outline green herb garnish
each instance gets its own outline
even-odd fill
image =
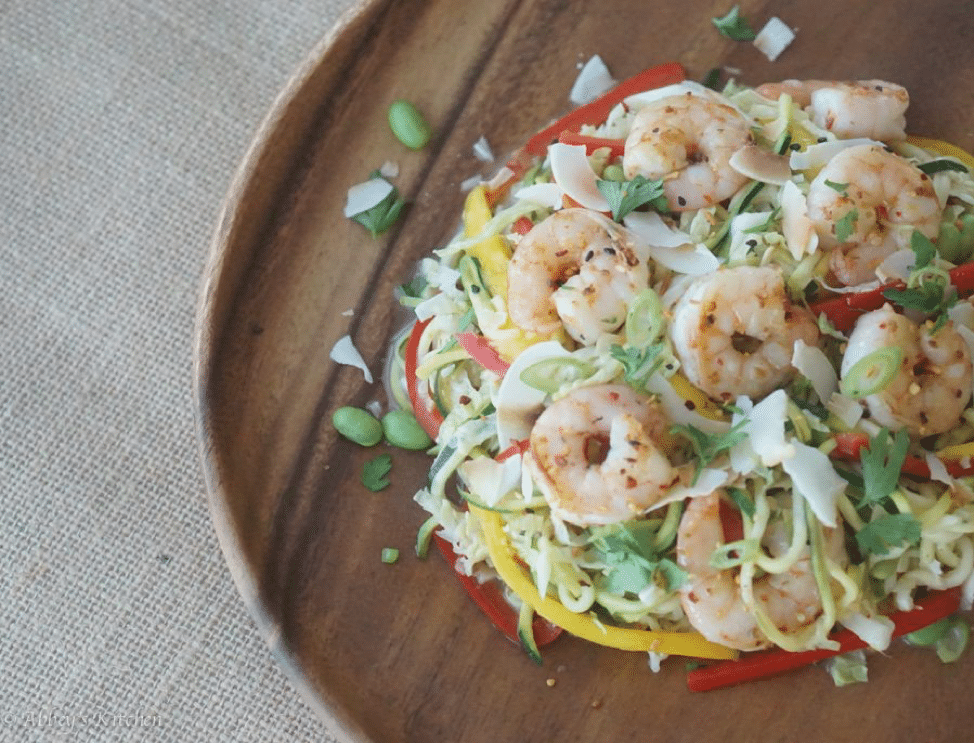
[[[629,181],[598,180],[596,184],[599,190],[607,200],[614,220],[620,222],[628,214],[641,206],[648,205],[658,210],[667,210],[667,203],[663,193],[663,180],[649,180],[642,176],[638,175]]]
[[[374,458],[365,462],[361,476],[361,482],[365,487],[374,492],[380,491],[388,486],[390,482],[387,476],[391,470],[392,464],[392,459],[390,454],[382,454]]]
[[[964,165],[955,161],[947,159],[940,159],[920,164],[917,167],[923,172],[929,175],[947,171],[968,172],[968,168]]]
[[[659,343],[642,348],[630,346],[613,345],[610,349],[610,356],[621,363],[624,370],[626,382],[640,390],[644,388],[649,377],[662,366],[664,360],[660,355],[665,348],[665,344]]]
[[[712,18],[712,22],[721,34],[736,41],[752,41],[756,38],[756,34],[744,17],[741,15],[739,5],[735,5],[725,16]]]
[[[835,235],[838,242],[842,243],[846,242],[855,230],[855,226],[859,217],[857,209],[852,209],[838,220],[835,225]]]
[[[406,203],[400,196],[397,189],[394,187],[379,203],[367,210],[354,215],[350,217],[367,229],[373,237],[377,237],[388,229],[398,218]]]
[[[890,437],[890,431],[884,427],[876,436],[871,438],[868,449],[862,448],[860,456],[862,468],[864,494],[861,504],[881,504],[896,489],[902,466],[904,462],[909,444],[909,437],[902,428]]]
[[[682,436],[688,440],[692,448],[697,461],[697,467],[692,484],[695,484],[702,470],[717,458],[721,454],[734,446],[745,438],[747,434],[742,427],[747,423],[746,418],[724,433],[710,434],[701,430],[690,424],[679,424],[671,426],[670,432]]]
[[[919,521],[910,514],[884,514],[866,524],[855,536],[857,544],[862,552],[879,556],[888,554],[891,549],[905,543],[911,546],[918,544],[921,537],[921,529]]]

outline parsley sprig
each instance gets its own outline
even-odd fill
[[[350,217],[367,229],[373,237],[377,237],[388,229],[398,218],[406,203],[401,197],[397,189],[393,186],[390,192],[377,205]],[[369,178],[375,179],[383,177],[379,171],[373,171]]]
[[[667,210],[668,206],[666,199],[663,193],[663,180],[649,180],[638,174],[632,180],[626,181],[598,180],[596,184],[599,190],[608,202],[614,220],[620,222],[627,215],[639,207],[647,205],[657,210]]]
[[[392,466],[392,456],[386,453],[378,456],[365,462],[361,476],[361,482],[365,487],[374,492],[380,491],[387,487],[390,483],[388,476]]]
[[[692,484],[696,484],[702,469],[706,467],[723,453],[730,449],[745,438],[748,433],[742,428],[748,420],[743,419],[727,431],[722,433],[710,434],[690,424],[679,424],[671,426],[670,433],[679,435],[688,440],[690,444],[697,462],[697,466]]]
[[[947,312],[957,301],[956,294],[948,290],[949,286],[949,275],[932,265],[936,254],[936,247],[931,240],[916,229],[911,236],[911,247],[916,257],[914,268],[904,289],[888,289],[882,293],[885,298],[906,309],[913,309],[935,317],[935,321],[931,332],[936,333],[948,321]]]
[[[666,347],[665,343],[658,343],[643,348],[614,344],[610,349],[610,356],[622,364],[626,381],[639,392],[644,390],[649,379],[663,364],[665,359],[662,354]]]
[[[686,579],[686,573],[672,560],[659,554],[666,545],[656,545],[655,532],[644,522],[636,522],[631,525],[624,524],[605,528],[594,538],[592,544],[607,567],[602,585],[602,589],[617,593],[637,594],[654,583],[668,590],[674,590],[680,587]]]

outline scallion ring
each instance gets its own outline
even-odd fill
[[[625,332],[628,345],[639,348],[648,346],[655,342],[663,333],[665,320],[663,306],[659,296],[652,288],[645,288],[634,300],[628,311],[625,323]]]
[[[541,360],[525,368],[520,375],[520,379],[524,384],[551,395],[567,382],[581,380],[594,374],[596,370],[589,364],[570,357],[560,357]]]
[[[858,361],[843,375],[840,384],[840,391],[846,396],[858,399],[881,392],[888,385],[899,370],[903,360],[903,350],[897,347],[886,347],[869,354]]]

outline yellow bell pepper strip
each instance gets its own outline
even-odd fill
[[[670,384],[678,395],[691,404],[694,411],[706,418],[717,421],[726,420],[726,415],[721,407],[708,397],[704,392],[694,385],[680,372],[676,372],[669,379]]]
[[[492,235],[468,250],[467,253],[478,260],[483,278],[492,295],[499,296],[506,300],[507,296],[507,266],[511,258],[511,251],[505,239],[499,235]],[[464,203],[463,212],[464,233],[466,237],[476,237],[493,216],[492,211],[487,202],[484,185],[479,185],[470,191]]]
[[[487,511],[470,504],[470,509],[480,522],[492,563],[504,582],[520,599],[532,607],[536,613],[569,633],[587,641],[623,650],[652,652],[710,659],[732,659],[738,657],[735,650],[709,642],[696,632],[669,632],[621,628],[602,625],[587,615],[574,613],[552,598],[540,596],[533,583],[513,558],[510,546],[504,534],[502,521],[497,513]]]

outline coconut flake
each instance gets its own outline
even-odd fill
[[[546,393],[523,382],[520,377],[523,371],[535,363],[549,359],[571,356],[560,344],[554,341],[547,341],[531,345],[515,358],[502,380],[498,389],[495,402],[497,430],[500,450],[503,450],[516,441],[529,438],[535,419],[540,412],[547,397]]]
[[[733,217],[730,224],[730,245],[728,249],[729,260],[733,262],[740,262],[746,259],[751,247],[747,242],[753,239],[751,230],[757,230],[768,223],[773,214],[770,210],[759,212],[743,212]]]
[[[760,51],[771,61],[775,61],[786,48],[791,44],[795,37],[795,32],[778,17],[772,17],[758,33],[753,41],[754,46]]]
[[[647,247],[650,257],[668,269],[681,274],[690,275],[703,275],[718,269],[720,262],[704,244],[695,243],[687,233],[669,227],[656,212],[632,212],[624,218],[623,223]]]
[[[655,101],[670,97],[682,95],[696,95],[706,97],[712,97],[717,95],[714,91],[699,83],[689,80],[633,94],[625,98],[623,102],[628,109],[635,110]]]
[[[809,145],[806,149],[792,152],[789,157],[789,167],[794,171],[822,168],[836,154],[850,147],[862,145],[873,145],[884,147],[883,143],[867,138],[854,138],[852,139],[835,139]]]
[[[467,460],[458,467],[458,472],[474,494],[488,506],[495,506],[502,498],[520,485],[522,457],[518,453],[499,462],[489,457],[479,457]]]
[[[885,651],[890,645],[894,628],[894,622],[886,616],[879,615],[868,617],[858,612],[844,616],[839,622],[854,633],[876,651]]]
[[[674,486],[664,495],[660,502],[654,505],[654,509],[680,500],[707,495],[724,486],[729,481],[729,475],[725,470],[713,468],[701,468],[697,474],[695,482],[691,484]]]
[[[548,150],[553,179],[569,197],[583,207],[602,212],[609,211],[608,202],[597,186],[598,177],[588,161],[585,145],[569,145],[562,143],[551,144]]]
[[[383,178],[374,178],[352,186],[347,193],[347,199],[344,211],[344,216],[350,218],[367,211],[382,202],[393,190],[393,185]]]
[[[820,401],[827,404],[838,389],[838,377],[830,361],[823,351],[816,346],[810,346],[801,339],[797,339],[794,344],[791,363],[803,376],[809,380]]]
[[[791,178],[791,171],[788,158],[755,145],[749,144],[737,150],[730,158],[728,163],[733,169],[751,179],[776,185],[784,185]]]
[[[591,102],[616,85],[617,81],[613,78],[604,62],[598,54],[591,57],[582,68],[574,83],[569,95],[569,100],[576,105],[581,105]]]
[[[876,274],[883,283],[885,283],[897,280],[907,281],[916,263],[916,255],[912,249],[902,249],[892,253],[883,260],[876,269]]]
[[[859,401],[844,395],[836,393],[826,404],[826,408],[840,420],[846,428],[850,429],[854,428],[861,419],[864,412],[863,406]]]
[[[352,366],[359,368],[363,371],[365,379],[368,383],[373,383],[373,377],[358,349],[354,345],[349,335],[345,335],[336,342],[332,348],[330,354],[330,358],[337,363]]]
[[[482,183],[484,179],[479,175],[474,175],[461,182],[460,189],[463,192],[468,192]]]
[[[815,448],[793,439],[792,444],[795,449],[794,456],[784,460],[781,466],[792,479],[794,491],[803,497],[810,506],[820,522],[829,527],[836,527],[837,499],[846,487],[846,481],[837,474],[827,455]]]
[[[554,209],[561,209],[563,202],[564,192],[558,184],[554,183],[537,183],[520,189],[514,193],[514,199],[531,202],[543,207]]]
[[[787,419],[788,397],[784,390],[778,389],[753,406],[748,416],[748,421],[744,427],[751,445],[764,466],[772,467],[796,455],[796,450],[793,443],[785,439],[785,423]]]
[[[818,236],[813,223],[809,217],[806,197],[793,181],[789,180],[784,184],[780,194],[782,223],[782,233],[785,238],[789,251],[796,260],[800,260],[804,255],[814,253],[818,246]]]
[[[494,154],[485,136],[481,136],[473,145],[472,150],[474,155],[477,159],[487,163],[495,161]]]

